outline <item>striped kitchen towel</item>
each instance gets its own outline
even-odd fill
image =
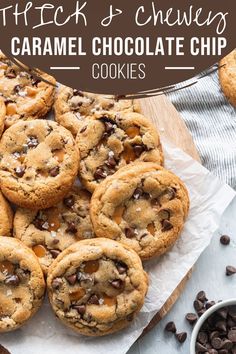
[[[181,114],[186,124],[192,135],[204,166],[218,176],[222,181],[227,183],[236,190],[236,109],[228,103],[221,90],[218,77],[218,72],[214,72],[209,76],[203,78],[196,84],[188,88],[168,94],[168,96],[177,109]]]

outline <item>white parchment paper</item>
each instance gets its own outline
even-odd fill
[[[236,194],[229,186],[223,184],[207,170],[180,150],[172,146],[168,143],[164,143],[166,160],[166,167],[178,175],[186,184],[190,194],[191,203],[190,214],[180,238],[171,251],[159,259],[148,262],[144,265],[150,276],[150,285],[145,304],[140,314],[129,328],[116,334],[100,338],[88,338],[80,336],[65,327],[55,318],[47,301],[33,319],[21,329],[11,333],[0,335],[0,343],[10,350],[12,354],[56,354],[60,353],[67,354],[124,354],[138,338],[153,317],[158,311],[191,268],[205,248],[209,245],[212,235],[218,228],[222,214]]]

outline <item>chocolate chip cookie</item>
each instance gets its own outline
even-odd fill
[[[56,121],[63,126],[70,130],[74,136],[78,133],[80,120],[83,120],[84,117],[90,116],[96,112],[103,111],[128,111],[139,112],[140,108],[137,102],[133,100],[119,100],[119,97],[99,95],[80,91],[71,89],[70,87],[60,86],[58,94],[55,103],[54,107],[55,109]]]
[[[61,202],[51,208],[38,211],[31,211],[33,210],[19,208],[16,212],[14,219],[14,236],[21,240],[34,251],[39,260],[41,266],[45,274],[47,274],[48,268],[56,257],[65,249],[77,241],[94,237],[94,234],[89,214],[90,194],[86,191],[78,187],[74,187]]]
[[[163,164],[163,155],[159,135],[150,121],[141,114],[132,112],[119,112],[117,113],[103,113],[97,114],[92,118],[86,119],[80,123],[80,128],[76,140],[77,145],[79,149],[81,158],[80,169],[80,175],[82,183],[91,193],[107,176],[112,175],[121,168],[135,161],[140,161],[155,162],[159,164]]]
[[[220,79],[221,87],[225,95],[232,105],[236,107],[236,49],[235,49],[227,56],[220,61],[219,77]]]
[[[0,216],[1,214],[0,223],[0,237],[3,236],[10,236],[12,235],[13,221],[13,212],[10,205],[9,204],[4,197],[0,191]]]
[[[6,107],[5,102],[3,98],[3,97],[0,96],[0,137],[1,137],[4,130],[5,121],[6,113]]]
[[[44,209],[52,206],[63,198],[71,188],[77,175],[79,160],[79,156],[75,142],[70,132],[54,122],[42,120],[33,120],[35,121],[20,122],[9,128],[3,135],[0,144],[0,181],[2,191],[10,201],[22,207],[33,209]]]
[[[129,325],[143,305],[148,285],[147,275],[143,270],[141,261],[137,254],[128,247],[121,244],[115,241],[101,238],[99,239],[80,241],[70,247],[61,253],[51,266],[49,270],[47,282],[50,301],[53,308],[57,316],[65,324],[81,334],[92,336],[103,336],[117,331]]]
[[[34,315],[41,305],[43,300],[45,290],[45,286],[43,274],[37,259],[33,252],[22,243],[14,238],[5,237],[1,237],[0,246],[0,332],[5,332],[15,330],[21,326]]]
[[[42,117],[50,110],[53,105],[56,81],[53,77],[45,73],[39,72],[40,77],[49,82],[49,83],[35,79],[32,75],[25,71],[21,67],[16,65],[4,56],[5,55],[0,51],[0,95],[4,98],[6,106],[5,128],[7,128],[20,120],[30,120]]]
[[[182,229],[188,213],[189,205],[189,200],[188,193],[184,185],[177,176],[154,163],[146,163],[144,162],[125,167],[101,183],[96,189],[91,200],[91,217],[95,232],[98,237],[105,237],[113,239],[133,248],[140,256],[144,260],[164,254],[175,242],[178,238]]]

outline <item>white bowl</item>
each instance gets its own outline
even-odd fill
[[[224,307],[236,305],[236,299],[230,299],[228,300],[222,301],[218,303],[217,303],[211,307],[200,317],[195,326],[192,333],[190,345],[190,354],[196,354],[196,350],[195,349],[197,337],[200,330],[203,324],[207,319],[210,316],[215,312],[221,308]]]

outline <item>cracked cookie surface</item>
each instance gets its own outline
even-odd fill
[[[119,112],[117,113],[106,113],[97,114],[92,118],[86,119],[80,124],[80,128],[76,140],[80,153],[81,160],[80,167],[80,175],[82,183],[92,193],[95,189],[107,176],[112,175],[121,168],[136,161],[155,162],[159,164],[163,164],[163,157],[162,148],[159,135],[150,121],[141,114],[132,112]]]
[[[5,332],[14,330],[18,328],[31,318],[41,305],[43,300],[45,290],[45,286],[43,274],[37,259],[33,252],[22,243],[14,238],[5,237],[1,237],[0,248],[0,332]]]
[[[225,95],[232,105],[236,107],[236,49],[233,51],[228,55],[220,61],[220,63],[219,76],[222,89]]]
[[[43,210],[37,211],[19,208],[15,213],[14,222],[14,236],[24,242],[24,244],[32,249],[36,255],[45,274],[47,274],[48,268],[54,260],[63,250],[80,240],[93,238],[94,234],[90,218],[89,209],[90,200],[91,196],[88,192],[79,187],[73,187],[73,188],[60,203],[51,208]]]
[[[0,216],[1,214],[0,223],[0,235],[5,236],[10,236],[12,235],[13,221],[13,212],[10,205],[4,197],[0,191]]]
[[[28,73],[5,57],[1,51],[0,54],[0,95],[5,99],[6,109],[5,128],[7,128],[20,120],[31,120],[45,116],[52,106],[54,101],[54,97],[56,81],[53,77],[45,73],[39,72],[39,75],[45,80],[51,83],[52,85],[43,81],[36,79]]]
[[[55,111],[55,118],[57,122],[71,131],[74,136],[78,133],[80,123],[85,117],[90,116],[97,112],[102,111],[124,111],[139,112],[140,108],[137,102],[133,100],[117,100],[111,96],[100,95],[76,90],[65,86],[61,86],[57,95],[54,107]]]
[[[0,144],[0,179],[2,192],[10,201],[22,207],[33,209],[43,209],[51,207],[62,199],[71,188],[73,184],[77,174],[79,163],[79,156],[78,151],[71,133],[54,122],[42,120],[35,120],[26,122],[19,122],[4,132]]]
[[[125,167],[112,176],[108,178],[97,187],[91,199],[91,217],[95,232],[98,237],[105,237],[113,239],[129,246],[135,250],[143,260],[164,254],[175,242],[178,238],[182,229],[188,213],[189,205],[189,200],[188,193],[182,181],[172,173],[157,165],[152,163],[139,163]]]
[[[148,281],[147,276],[142,267],[141,261],[137,254],[128,247],[114,241],[102,238],[98,239],[80,241],[70,247],[61,253],[51,266],[49,270],[47,281],[50,302],[56,314],[65,324],[81,334],[92,336],[101,336],[115,332],[129,325],[143,305],[145,296],[147,291]]]

